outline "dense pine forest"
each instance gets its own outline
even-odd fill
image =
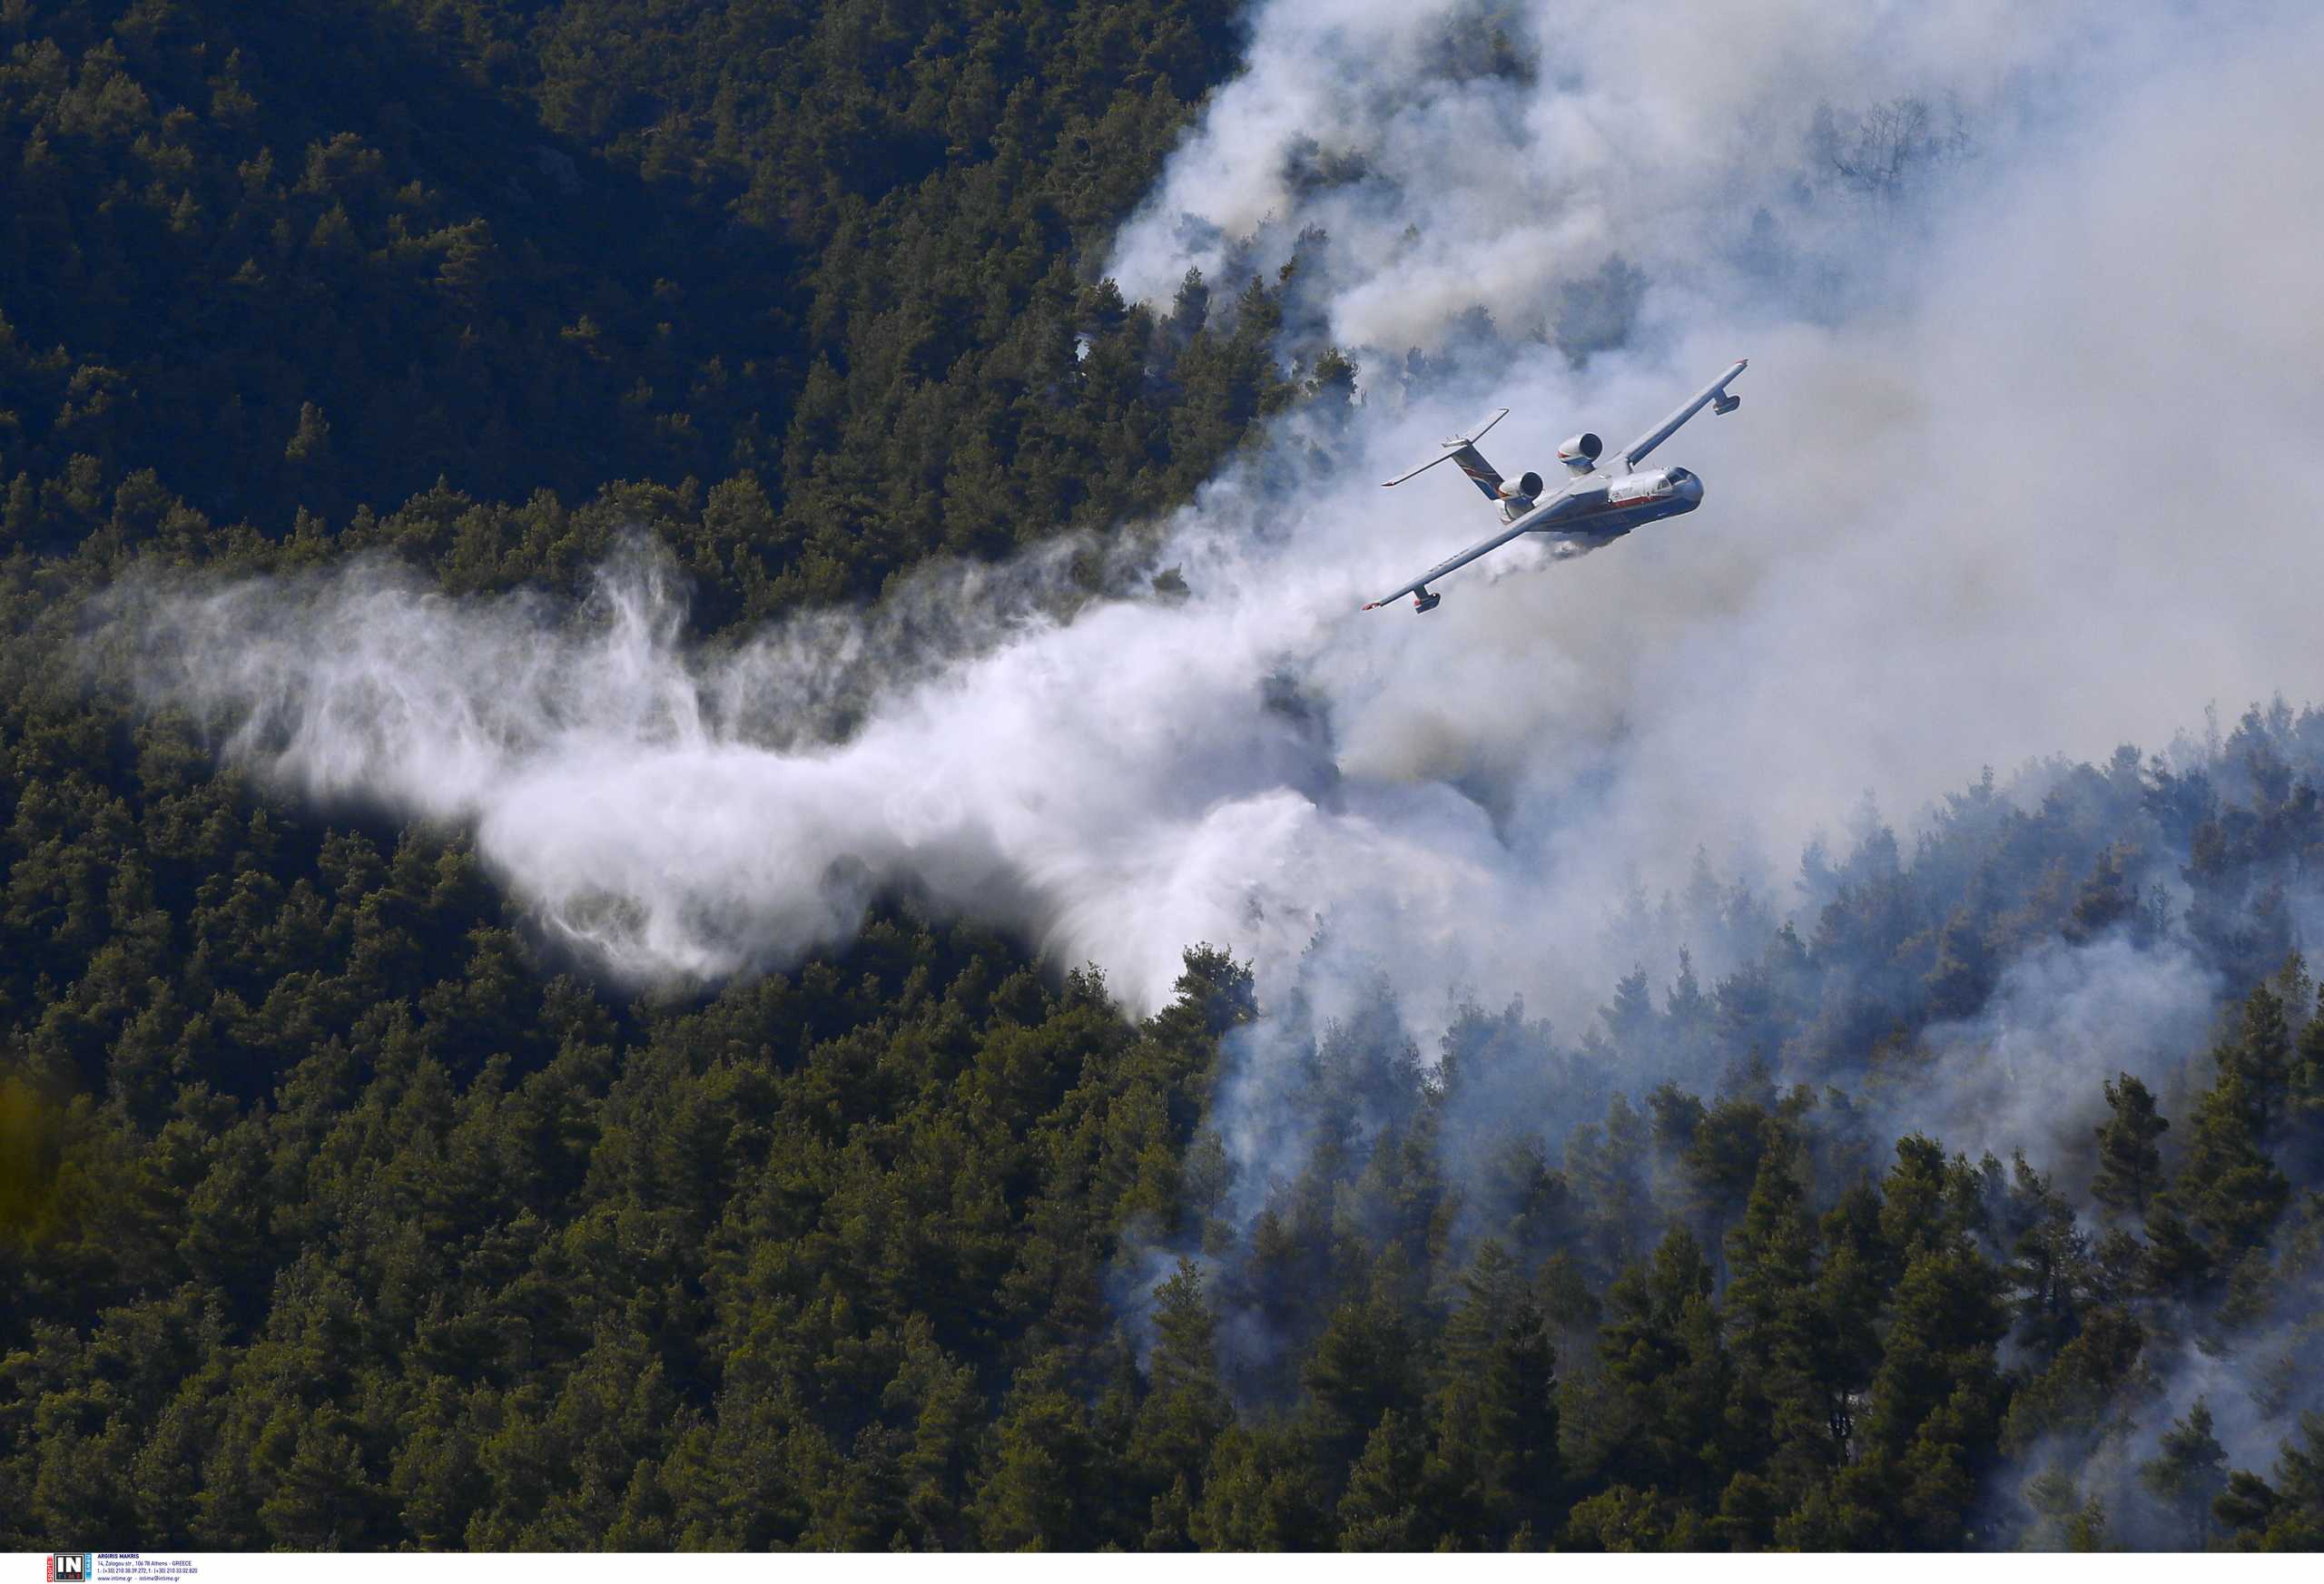
[[[1140,1017],[1088,966],[895,896],[846,949],[719,987],[633,994],[542,945],[459,832],[310,807],[219,762],[192,721],[137,706],[82,654],[90,600],[130,575],[182,580],[391,556],[451,592],[576,586],[627,532],[667,546],[704,639],[880,590],[933,555],[997,558],[1039,537],[1116,533],[1182,502],[1273,418],[1354,398],[1348,359],[1299,335],[1297,263],[1132,306],[1098,275],[1107,243],[1241,43],[1225,0],[943,5],[466,0],[0,0],[0,1537],[10,1548],[2324,1549],[2324,1018],[2301,951],[2324,905],[2324,714],[2262,703],[2221,732],[1970,784],[1904,837],[1872,817],[1770,890],[1702,869],[1686,895],[1610,900],[1610,928],[1699,952],[1606,986],[1587,1028],[1472,1004],[1423,1050],[1390,1005],[1355,1018],[1262,1004],[1235,942],[1190,942],[1169,1004]],[[2025,1055],[2006,1012],[2026,973],[2066,962],[2093,987],[2081,1045]],[[2161,1058],[2103,1048],[2141,1014],[2107,998],[2167,969],[2201,989],[2203,1017]],[[2040,1155],[1987,1153],[1968,1093],[2096,1119]],[[1226,1134],[1264,1058],[1297,1145],[1264,1180]]]

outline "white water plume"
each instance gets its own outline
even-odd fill
[[[931,569],[899,599],[944,610],[957,654],[935,669],[911,664],[890,624],[809,617],[714,659],[689,650],[680,603],[654,556],[636,547],[606,571],[586,609],[560,613],[535,595],[456,602],[376,560],[304,578],[258,580],[197,595],[122,595],[143,641],[143,684],[222,731],[223,753],[327,804],[360,802],[474,828],[479,851],[544,924],[626,979],[716,978],[845,940],[877,890],[909,884],[944,906],[1031,928],[1068,959],[1095,958],[1143,1005],[1165,996],[1183,947],[1209,936],[1279,963],[1296,956],[1321,913],[1379,888],[1402,898],[1422,934],[1450,936],[1464,907],[1500,884],[1501,853],[1481,812],[1440,787],[1344,782],[1321,725],[1270,678],[1327,624],[1316,598],[1227,590],[1214,599],[1108,601],[1061,622],[1014,590],[950,566]],[[839,742],[824,737],[818,710],[844,686],[866,718]]]

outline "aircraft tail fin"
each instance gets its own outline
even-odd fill
[[[1512,410],[1502,408],[1494,410],[1469,430],[1445,438],[1442,454],[1397,477],[1384,481],[1383,487],[1394,487],[1446,460],[1453,460],[1489,500],[1497,500],[1503,477],[1478,451],[1473,444]]]

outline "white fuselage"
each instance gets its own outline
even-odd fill
[[[1702,503],[1705,489],[1699,477],[1682,467],[1615,476],[1593,475],[1581,479],[1540,506],[1509,515],[1508,521],[1527,530],[1599,545],[1616,538],[1646,523],[1692,511]]]

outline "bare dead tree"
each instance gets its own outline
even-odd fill
[[[1857,112],[1837,110],[1827,103],[1817,107],[1808,137],[1814,164],[1850,191],[1877,204],[1895,202],[1928,172],[1973,156],[1974,144],[1957,105],[1950,105],[1942,116],[1920,97],[1905,96]]]

